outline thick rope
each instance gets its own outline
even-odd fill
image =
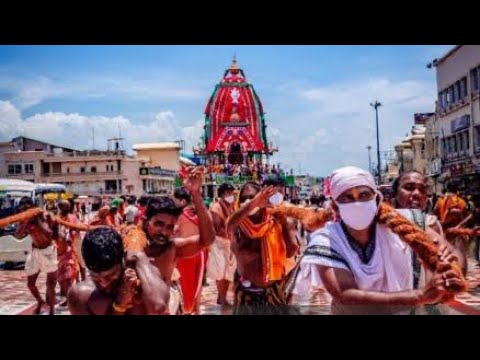
[[[435,271],[440,262],[438,255],[438,247],[424,231],[419,228],[412,222],[400,214],[392,207],[382,201],[378,213],[378,219],[379,223],[384,224],[412,248],[415,253],[426,265],[431,271]],[[466,291],[468,287],[467,283],[463,276],[462,270],[457,262],[453,262],[451,265],[452,269],[464,283],[459,287],[453,286],[449,287],[448,290],[455,293]]]

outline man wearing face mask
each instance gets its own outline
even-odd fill
[[[376,314],[409,313],[413,306],[438,303],[445,299],[447,286],[461,284],[461,280],[451,269],[449,262],[453,260],[450,252],[439,252],[440,264],[430,281],[421,288],[414,289],[413,280],[412,249],[387,227],[376,222],[376,216],[379,203],[381,199],[371,174],[357,167],[344,167],[333,172],[331,179],[332,208],[339,213],[339,221],[326,223],[326,226],[312,233],[312,239],[300,263],[301,268],[296,280],[294,293],[303,294],[312,286],[318,287],[324,285],[332,297],[332,314]]]
[[[269,202],[274,206],[282,205],[287,206],[298,205],[293,198],[291,202],[285,201],[285,184],[280,178],[266,179],[262,184],[263,187],[268,186],[274,186],[277,192],[272,196],[270,197]],[[290,238],[295,240],[296,246],[299,251],[300,248],[300,243],[298,239],[298,230],[299,224],[298,220],[287,216],[286,222],[288,231],[290,232]],[[292,256],[287,258],[286,263],[286,273],[288,274],[292,270],[293,270],[296,264],[296,257],[298,254],[298,250]]]
[[[228,183],[224,183],[219,186],[218,190],[219,200],[211,205],[210,210],[217,235],[215,241],[210,248],[208,264],[207,265],[207,273],[208,277],[216,281],[218,293],[217,304],[222,305],[230,305],[227,301],[227,295],[230,284],[233,280],[236,267],[236,261],[235,256],[231,250],[231,240],[226,228],[226,221],[233,212],[235,199],[234,194],[234,187]]]
[[[281,305],[286,305],[285,291],[286,259],[294,255],[298,248],[288,229],[286,218],[272,216],[267,213],[266,208],[280,203],[277,189],[273,185],[262,188],[258,183],[248,182],[241,189],[239,195],[239,202],[240,206],[230,217],[227,221],[227,230],[232,236],[232,248],[237,260],[237,272],[234,279],[235,297],[234,305],[237,314],[267,313],[272,314],[280,314],[289,310]]]

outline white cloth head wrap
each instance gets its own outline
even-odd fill
[[[340,168],[334,171],[333,172],[330,178],[330,192],[334,201],[344,192],[354,187],[361,186],[368,186],[377,193],[377,187],[373,178],[372,174],[360,168],[351,166]]]

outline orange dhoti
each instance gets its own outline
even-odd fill
[[[180,274],[179,282],[183,297],[183,309],[185,314],[192,314],[196,309],[197,302],[200,301],[200,294],[202,286],[203,278],[206,266],[206,251],[202,251],[192,257],[177,259],[177,268]]]

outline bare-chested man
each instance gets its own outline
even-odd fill
[[[179,282],[182,293],[183,301],[183,314],[194,314],[198,312],[202,288],[202,282],[205,274],[208,250],[206,249],[193,256],[177,259],[176,266],[179,272],[180,276]],[[178,206],[182,208],[182,212],[177,221],[174,237],[184,238],[199,234],[199,220],[191,200],[191,196],[185,187],[180,187],[174,190],[174,200]]]
[[[125,258],[122,238],[112,227],[101,227],[87,233],[82,244],[82,252],[91,276],[87,281],[75,284],[68,293],[68,306],[71,314],[76,315],[161,315],[167,313],[169,296],[168,286],[161,279],[159,272],[150,262],[144,252],[127,253]]]
[[[285,292],[286,259],[294,255],[297,250],[296,242],[288,228],[286,219],[273,217],[267,213],[266,208],[278,202],[278,193],[276,187],[268,186],[262,189],[260,185],[249,181],[242,188],[239,195],[240,208],[230,217],[227,223],[227,231],[232,234],[232,249],[236,256],[237,262],[237,273],[234,280],[235,294],[235,306],[241,306],[241,309],[236,309],[237,313],[248,313],[252,310],[266,311],[275,313],[282,310],[282,307],[269,305],[286,305]]]
[[[43,214],[20,224],[14,236],[18,239],[22,239],[28,235],[32,237],[32,250],[28,255],[25,265],[25,271],[27,275],[27,283],[30,291],[37,301],[37,306],[33,314],[39,315],[45,302],[42,298],[36,285],[36,281],[41,271],[47,273],[46,288],[47,286],[46,297],[46,302],[48,303],[50,316],[54,314],[55,296],[55,288],[57,280],[57,250],[53,240],[53,234],[47,220]],[[19,211],[25,211],[34,207],[33,200],[29,197],[23,197],[19,203]]]
[[[163,196],[150,199],[141,223],[138,227],[131,227],[126,233],[126,238],[141,238],[146,236],[147,242],[145,249],[146,254],[153,259],[153,263],[159,270],[164,281],[170,286],[172,282],[172,274],[176,265],[176,260],[180,258],[191,257],[208,248],[213,242],[215,238],[215,230],[210,216],[203,202],[201,191],[204,173],[204,168],[189,169],[184,185],[190,194],[198,219],[198,235],[183,237],[174,237],[174,229],[182,210],[177,206],[172,198]],[[169,308],[171,314],[176,314],[177,310],[173,306]],[[131,246],[130,241],[125,242],[128,250]]]

